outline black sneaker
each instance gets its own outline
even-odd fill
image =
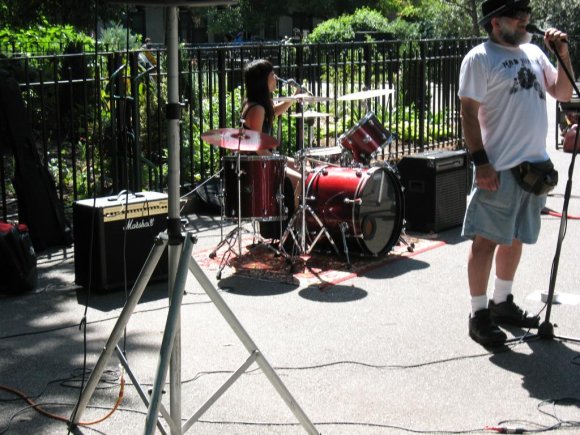
[[[489,302],[489,309],[492,320],[498,324],[507,324],[527,328],[538,328],[540,319],[540,316],[534,316],[521,309],[518,305],[513,302],[513,296],[511,293],[505,302],[495,304],[492,299]]]
[[[478,343],[484,345],[498,345],[504,343],[507,338],[506,334],[498,328],[498,326],[492,321],[489,309],[481,309],[483,310],[476,311],[474,315],[469,317],[469,336]]]

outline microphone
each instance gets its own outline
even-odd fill
[[[308,90],[301,85],[294,79],[290,78],[291,79],[283,79],[279,77],[278,76],[278,80],[285,84],[295,88],[299,90],[300,92],[305,93],[310,93]]]
[[[534,24],[530,23],[526,25],[525,29],[528,33],[533,34],[544,37],[546,31],[541,29]],[[566,44],[568,43],[568,39],[563,39],[559,42]]]
[[[537,35],[542,36],[546,35],[545,34],[545,30],[543,30],[537,27],[535,24],[530,23],[526,25],[525,29],[528,33]]]

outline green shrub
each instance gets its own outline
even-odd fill
[[[307,37],[307,42],[317,43],[338,42],[343,42],[356,40],[357,32],[379,32],[383,33],[388,31],[388,20],[377,11],[366,8],[362,8],[356,10],[352,15],[344,15],[327,20],[317,26]]]
[[[39,53],[44,54],[64,54],[71,47],[81,47],[86,50],[94,47],[93,39],[89,36],[78,31],[70,25],[51,25],[45,19],[41,24],[25,29],[14,29],[7,26],[0,29],[0,51],[9,55],[15,53],[30,55]]]

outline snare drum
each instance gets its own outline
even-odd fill
[[[322,222],[339,249],[344,246],[342,235],[344,230],[349,251],[375,255],[387,254],[398,240],[402,230],[404,213],[404,199],[401,185],[395,173],[389,167],[376,167],[359,169],[339,167],[322,167],[309,174],[306,182],[308,203]],[[318,231],[319,227],[315,219],[307,214],[307,227],[310,233]]]
[[[339,137],[339,141],[342,146],[352,152],[354,161],[362,163],[368,164],[374,153],[382,147],[390,143],[392,139],[391,133],[383,127],[383,126],[372,112],[368,112],[360,121],[347,132]]]
[[[275,221],[285,218],[284,213],[280,213],[278,198],[282,191],[282,186],[286,158],[282,156],[269,156],[239,155],[240,161],[241,218],[262,221]],[[237,155],[224,156],[223,158],[225,196],[224,200],[225,208],[225,219],[238,219],[238,187],[236,171]]]

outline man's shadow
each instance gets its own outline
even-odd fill
[[[510,351],[494,353],[490,359],[493,364],[522,376],[522,387],[529,391],[529,396],[542,400],[546,400],[566,398],[579,398],[580,384],[580,376],[578,376],[578,366],[580,362],[580,352],[569,347],[566,342],[558,339],[546,339],[532,338],[523,343],[519,344]],[[532,353],[524,353],[524,346],[528,346]],[[574,405],[580,407],[580,402],[576,401]],[[517,335],[518,331],[523,332],[517,329],[513,332]]]

